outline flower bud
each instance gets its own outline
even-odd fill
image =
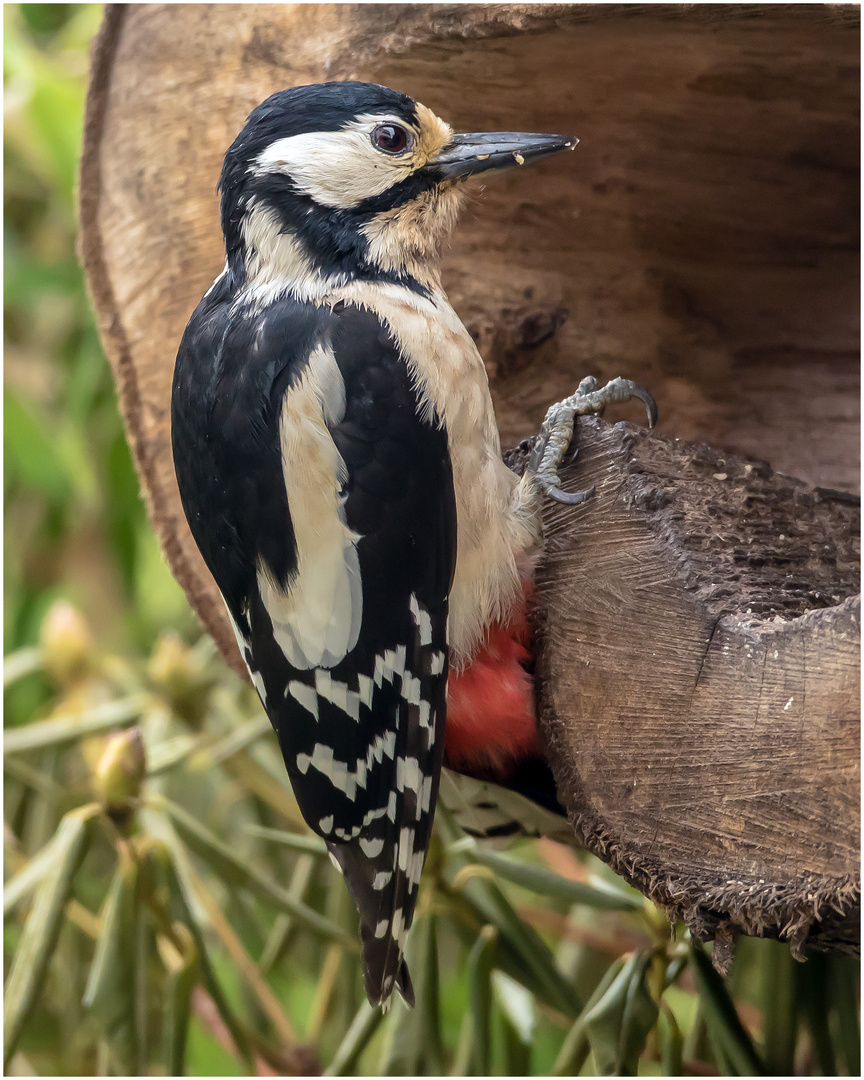
[[[94,652],[94,643],[88,624],[80,612],[67,601],[60,600],[53,604],[43,620],[40,631],[40,639],[43,650],[45,670],[60,684],[67,685],[79,680],[89,672]]]
[[[106,741],[104,750],[96,767],[94,778],[94,788],[97,796],[110,814],[128,810],[139,795],[142,783],[146,773],[146,755],[140,727],[135,727],[111,734]]]
[[[201,662],[176,633],[166,633],[159,638],[148,663],[147,672],[151,680],[167,699],[176,714],[193,723],[200,723],[206,703],[206,698],[210,685]]]

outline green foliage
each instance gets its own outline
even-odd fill
[[[99,342],[76,257],[75,185],[82,128],[88,45],[101,17],[100,5],[7,5],[4,9],[5,160],[4,215],[5,390],[4,411],[5,493],[5,651],[35,644],[41,619],[53,599],[62,594],[75,602],[89,618],[100,641],[147,649],[166,624],[191,632],[194,625],[183,596],[163,562],[148,522],[118,413],[112,376]],[[35,677],[7,698],[7,724],[23,722],[45,699],[47,684]]]
[[[97,5],[29,5],[4,8],[6,340],[5,450],[6,552],[4,1005],[6,1073],[246,1075],[253,1072],[399,1075],[660,1073],[858,1071],[857,967],[843,958],[822,957],[800,966],[778,942],[741,941],[731,980],[720,980],[701,945],[671,935],[663,916],[597,861],[547,844],[523,844],[504,855],[465,837],[444,812],[438,818],[408,948],[418,1005],[412,1012],[396,1001],[388,1015],[364,1002],[355,913],[342,881],[299,816],[273,734],[252,692],[225,667],[208,638],[196,642],[186,601],[165,567],[148,524],[75,254],[74,184],[82,123],[87,47],[101,15]]]
[[[7,1069],[79,1074],[242,1074],[266,1067],[281,1073],[321,1067],[330,1075],[623,1075],[718,1071],[736,1076],[807,1069],[852,1071],[858,1046],[855,968],[843,958],[820,957],[804,966],[790,961],[785,944],[742,941],[739,969],[749,989],[738,997],[713,968],[708,953],[685,934],[677,942],[661,914],[594,860],[546,845],[525,844],[507,856],[463,835],[444,810],[439,813],[408,951],[418,1000],[413,1012],[397,1001],[386,1016],[363,999],[355,915],[343,881],[307,830],[285,785],[279,750],[250,690],[225,667],[208,638],[190,649],[174,636],[158,641],[150,657],[130,661],[101,649],[80,618],[62,606],[49,610],[36,654],[8,665],[23,680],[40,664],[51,691],[49,716],[6,731],[6,952],[10,965],[4,1001]],[[78,1038],[57,1041],[45,1034],[75,1027]]]

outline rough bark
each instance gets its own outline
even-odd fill
[[[461,129],[559,130],[582,138],[576,153],[492,179],[467,212],[445,263],[445,285],[487,361],[505,446],[534,432],[548,403],[569,393],[584,374],[634,377],[656,393],[666,431],[760,458],[813,484],[854,489],[858,475],[858,10],[851,5],[167,5],[109,6],[94,48],[81,176],[82,255],[150,513],[172,569],[228,660],[242,670],[223,607],[183,521],[170,457],[169,402],[173,359],[185,322],[223,263],[215,186],[222,155],[253,106],[276,88],[350,76],[397,86],[423,101]],[[624,590],[618,573],[602,581],[607,493],[571,516],[550,516],[545,583],[563,575],[560,596],[544,583],[548,729],[560,780],[584,840],[664,903],[682,904],[696,930],[722,910],[747,931],[774,932],[743,883],[764,859],[766,886],[806,907],[816,878],[845,898],[850,836],[819,844],[817,822],[840,805],[824,801],[821,782],[840,800],[851,798],[850,720],[835,695],[849,697],[850,603],[790,619],[786,580],[759,578],[742,535],[754,501],[730,509],[720,540],[699,532],[699,551],[683,540],[645,492],[684,482],[692,463],[664,442],[617,434],[606,450],[635,510],[629,541],[641,566],[659,558],[658,587]],[[771,481],[770,512],[792,519],[806,502],[813,529],[761,539],[776,570],[788,556],[800,578],[797,596],[848,595],[846,571],[819,558],[826,504],[795,483]],[[757,759],[740,753],[749,715],[775,813],[771,828],[756,829],[764,798],[747,799]],[[590,635],[574,621],[579,605],[566,583],[578,570],[586,595],[598,598]],[[626,725],[605,696],[614,685],[645,704]],[[771,759],[769,731],[794,720],[803,735]],[[651,774],[665,770],[680,806],[668,808]],[[678,639],[671,634],[664,589],[674,594]],[[686,789],[711,766],[715,789]],[[724,609],[722,580],[731,573],[735,606]],[[630,680],[640,663],[652,677],[638,690]],[[796,649],[807,657],[807,677],[797,674]],[[744,595],[762,623],[747,625]],[[780,622],[766,621],[769,603],[780,604]],[[641,482],[633,468],[653,453]],[[609,675],[597,666],[605,640]],[[714,692],[722,667],[729,688]],[[726,805],[720,793],[744,792]]]

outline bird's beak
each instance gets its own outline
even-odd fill
[[[575,137],[559,135],[512,132],[491,132],[462,134],[455,135],[436,157],[430,160],[425,169],[444,178],[462,177],[496,169],[501,169],[525,164],[566,149],[574,149],[579,140]]]

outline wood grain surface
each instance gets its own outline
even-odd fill
[[[537,572],[540,638],[538,678],[542,720],[558,785],[582,840],[637,885],[710,937],[722,923],[747,932],[785,932],[800,944],[818,915],[816,940],[826,945],[857,941],[856,897],[859,868],[860,506],[775,473],[767,465],[620,424],[580,421],[578,459],[565,475],[572,487],[597,486],[594,498],[579,508],[547,503],[545,556]]]

